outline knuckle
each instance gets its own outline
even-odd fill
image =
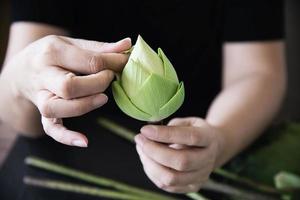
[[[162,189],[168,192],[173,193],[179,193],[180,191],[176,188],[168,186],[164,186],[160,189]]]
[[[54,139],[53,133],[51,127],[47,126],[45,127],[44,128],[45,134]]]
[[[206,174],[208,175],[205,175],[202,182],[204,182],[201,184],[203,184],[208,181],[210,177],[210,173]],[[199,187],[200,187],[200,186],[199,185]]]
[[[44,101],[40,104],[39,108],[41,115],[47,118],[49,118],[53,117],[53,111],[52,111],[50,103],[48,101]],[[49,127],[47,126],[46,127],[46,128],[49,132]]]
[[[175,165],[175,169],[179,171],[183,171],[188,170],[190,166],[190,162],[187,156],[183,154],[179,156],[178,157],[176,160]]]
[[[65,144],[66,144],[66,142],[64,136],[64,135],[59,132],[57,133],[52,134],[52,138],[58,142]]]
[[[36,58],[38,62],[45,61],[47,62],[52,61],[55,59],[55,53],[57,49],[57,46],[58,36],[52,35],[51,35],[44,37],[42,40],[41,47],[40,45],[39,51],[36,57]]]
[[[124,55],[126,54],[120,56],[122,56],[121,59],[122,57],[121,61],[120,66],[124,67],[128,61],[128,55]]]
[[[47,125],[43,123],[43,128],[46,134],[46,135],[50,136],[51,134],[51,130],[49,126],[50,125]]]
[[[103,73],[101,71],[101,77],[99,77],[101,85],[101,91],[104,91],[109,85],[109,83],[113,80],[114,76],[113,72],[109,70],[104,70]]]
[[[186,192],[198,192],[200,188],[200,186],[194,184],[190,184],[190,186],[189,184],[186,190]]]
[[[192,124],[196,126],[200,126],[199,127],[206,125],[206,121],[203,119],[196,117],[198,118],[193,118],[192,120]]]
[[[71,99],[73,94],[74,82],[73,83],[74,77],[75,75],[72,73],[68,73],[61,83],[60,84],[59,88],[60,94],[60,96],[64,99],[68,100]]]
[[[149,155],[153,152],[153,145],[150,141],[146,140],[145,140],[141,146],[142,151],[146,154]]]
[[[158,188],[163,189],[166,187],[163,183],[158,181],[158,182],[155,183]]]
[[[171,129],[167,127],[168,128],[158,129],[160,128],[155,129],[156,131],[155,130],[153,136],[155,139],[159,139],[161,136],[161,132],[165,133],[164,134],[164,137],[168,139],[166,140],[172,141],[174,138],[173,129]]]
[[[105,82],[111,82],[112,81],[114,77],[114,73],[110,70],[105,70],[104,77]]]
[[[188,132],[189,144],[187,145],[193,146],[197,146],[200,142],[200,138],[196,131],[195,130],[191,130]]]
[[[177,118],[173,118],[170,122],[170,123],[175,124],[181,120],[181,118],[175,117]]]
[[[168,187],[175,186],[178,182],[178,178],[176,174],[174,173],[169,173],[162,177],[164,179],[160,181],[163,183],[163,187]]]
[[[43,47],[41,52],[46,53],[50,53],[54,51],[56,46],[56,44],[58,40],[58,36],[52,35],[48,35],[50,36],[46,36],[44,39]]]
[[[96,46],[104,49],[110,46],[112,44],[108,42],[103,42],[99,45]]]
[[[215,156],[214,153],[210,152],[212,153],[207,153],[206,157],[205,155],[206,158],[205,158],[207,166],[215,166],[216,162]]]
[[[63,134],[59,131],[55,130],[54,126],[56,126],[53,124],[57,123],[57,119],[55,118],[49,120],[51,120],[50,124],[49,122],[45,124],[46,123],[43,123],[43,127],[46,134],[58,142],[65,143],[65,139]]]
[[[96,55],[92,55],[89,57],[88,64],[90,72],[91,73],[95,73],[99,72],[101,67],[103,66],[103,60],[96,56]]]
[[[57,35],[48,35],[43,38],[43,39],[49,43],[57,41],[59,38]]]
[[[78,103],[76,107],[76,108],[78,115],[81,115],[86,113],[91,110],[92,110],[92,106],[91,102],[90,104],[86,103],[88,104],[82,103]]]

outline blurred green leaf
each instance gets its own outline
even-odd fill
[[[281,189],[287,189],[296,188],[300,188],[300,178],[299,176],[288,172],[282,171],[275,175],[274,180],[274,181],[276,188]]]
[[[226,166],[226,168],[233,172],[238,174],[252,179],[259,182],[270,185],[274,185],[273,180],[274,176],[278,173],[282,171],[287,171],[295,174],[300,175],[300,158],[299,154],[300,150],[300,124],[298,123],[286,122],[279,125],[274,126],[268,129],[264,135],[259,139],[250,148],[240,155]]]

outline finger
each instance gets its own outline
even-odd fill
[[[178,189],[182,187],[190,184],[194,182],[195,180],[195,173],[187,172],[189,173],[184,173],[175,171],[161,165],[160,165],[147,156],[139,146],[136,146],[137,151],[140,157],[140,159],[142,163],[146,174],[149,178],[151,180],[160,188],[166,190],[170,189],[171,188],[178,188]]]
[[[195,124],[195,122],[200,118],[196,117],[187,117],[183,118],[173,118],[173,119],[169,121],[168,126],[191,126]]]
[[[67,100],[60,98],[48,91],[44,90],[43,90],[38,93],[38,96],[35,102],[39,110],[44,117],[51,118],[62,118],[79,116],[84,114],[97,108],[102,106],[103,105],[107,102],[107,96],[104,94],[98,94],[80,98],[77,99]]]
[[[168,124],[168,126],[191,126],[190,120],[181,120],[186,118],[174,118],[170,120]],[[187,145],[175,144],[171,144],[168,146],[175,149],[179,149],[190,148]]]
[[[200,190],[195,188],[199,188],[195,186],[197,185],[194,185],[190,184],[192,185],[176,186],[165,187],[165,189],[162,189],[170,193],[184,194],[194,192],[198,192],[198,190]]]
[[[155,169],[152,169],[153,167],[147,163],[151,162],[150,161],[150,160],[145,158],[146,156],[142,154],[141,155],[141,151],[139,147],[137,146],[136,145],[136,149],[139,155],[141,162],[143,166],[144,171],[148,178],[158,187],[162,189],[163,189],[164,184],[161,182],[160,181],[157,177],[155,177],[153,172],[155,172]]]
[[[201,155],[204,150],[199,148],[194,148],[177,150],[166,145],[152,141],[143,136],[143,135],[140,134],[135,137],[135,140],[137,144],[143,151],[143,152],[153,160],[162,165],[176,170],[179,171],[186,172],[190,171],[197,170],[203,161],[203,156],[205,155]]]
[[[114,73],[109,70],[105,70],[94,74],[83,76],[77,76],[74,74],[66,71],[60,68],[55,67],[51,67],[43,73],[42,78],[44,88],[50,91],[60,97],[66,99],[71,99],[81,97],[88,96],[99,93],[104,92],[106,88],[107,88],[114,77]]]
[[[162,126],[148,125],[143,127],[140,131],[143,135],[149,139],[159,142],[173,144],[178,144],[191,146],[204,147],[208,146],[211,142],[212,137],[208,134],[209,132],[205,126],[201,127],[184,126]]]
[[[86,137],[82,134],[77,132],[71,131],[67,129],[64,127],[61,119],[54,119],[42,117],[42,123],[45,131],[47,135],[48,135],[58,142],[68,145],[82,147],[87,147],[88,141]]]
[[[101,53],[82,49],[76,46],[70,44],[64,43],[59,43],[48,53],[44,55],[44,59],[47,65],[55,66],[59,66],[67,70],[75,73],[88,74],[92,74],[96,73],[105,69],[110,69],[116,72],[121,71],[125,65],[128,59],[128,55],[120,53]]]
[[[176,186],[170,186],[166,187],[166,186],[162,188],[164,190],[170,193],[184,194],[194,192],[198,192],[200,188],[199,184],[188,184],[190,185]]]
[[[120,53],[125,51],[131,48],[132,44],[131,45],[131,40],[130,38],[126,38],[121,40],[117,42],[112,42],[112,43],[93,41],[89,40],[79,39],[61,36],[58,37],[62,38],[65,41],[82,49],[93,51],[101,53]]]

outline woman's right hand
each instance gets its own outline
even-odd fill
[[[36,106],[42,117],[42,124],[45,132],[55,140],[64,144],[85,147],[87,146],[87,139],[83,134],[69,130],[63,126],[62,118],[78,116],[82,115],[104,105],[107,101],[107,96],[103,93],[114,77],[114,72],[120,72],[127,62],[128,56],[122,52],[131,48],[131,42],[129,38],[120,41],[115,43],[104,43],[84,40],[52,35],[53,36],[47,36],[32,43],[20,52],[7,63],[1,75],[1,79],[12,93],[15,98],[21,101],[27,101]]]

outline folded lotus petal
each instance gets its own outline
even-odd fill
[[[128,61],[120,75],[117,75],[117,81],[113,82],[112,86],[114,98],[117,104],[123,112],[132,117],[144,121],[159,121],[171,115],[182,105],[184,98],[184,86],[182,82],[180,84],[175,70],[170,61],[164,53],[162,49],[158,48],[158,53],[154,52],[148,44],[139,35],[137,41],[132,51]]]
[[[175,94],[177,90],[178,86],[175,82],[164,78],[160,76],[155,74],[151,74],[150,76],[144,83],[138,92],[136,96],[130,97],[131,100],[133,104],[141,110],[151,115],[151,119],[159,117],[159,109],[169,101]]]
[[[123,90],[118,81],[114,81],[112,84],[112,88],[113,96],[117,104],[122,111],[126,114],[136,119],[143,121],[148,121],[151,117],[152,116],[142,111],[133,104]]]
[[[140,35],[139,34],[137,41],[129,58],[129,60],[131,59],[135,61],[139,61],[142,65],[144,69],[151,73],[155,73],[160,75],[163,76],[164,74],[163,66],[162,61],[156,53],[157,52],[153,51],[151,47],[144,41]]]
[[[179,87],[176,93],[164,106],[159,109],[159,115],[161,119],[156,120],[158,121],[170,116],[172,114],[182,105],[185,97],[185,94],[184,85],[182,81],[179,85]]]
[[[151,74],[144,70],[143,67],[139,61],[129,60],[124,69],[122,73],[121,80],[121,85],[128,97],[135,96],[140,87],[142,86],[145,81]]]
[[[173,66],[169,60],[166,56],[161,48],[158,48],[158,56],[162,59],[163,63],[164,71],[164,77],[174,81],[177,83],[179,83],[179,81],[175,70]]]

